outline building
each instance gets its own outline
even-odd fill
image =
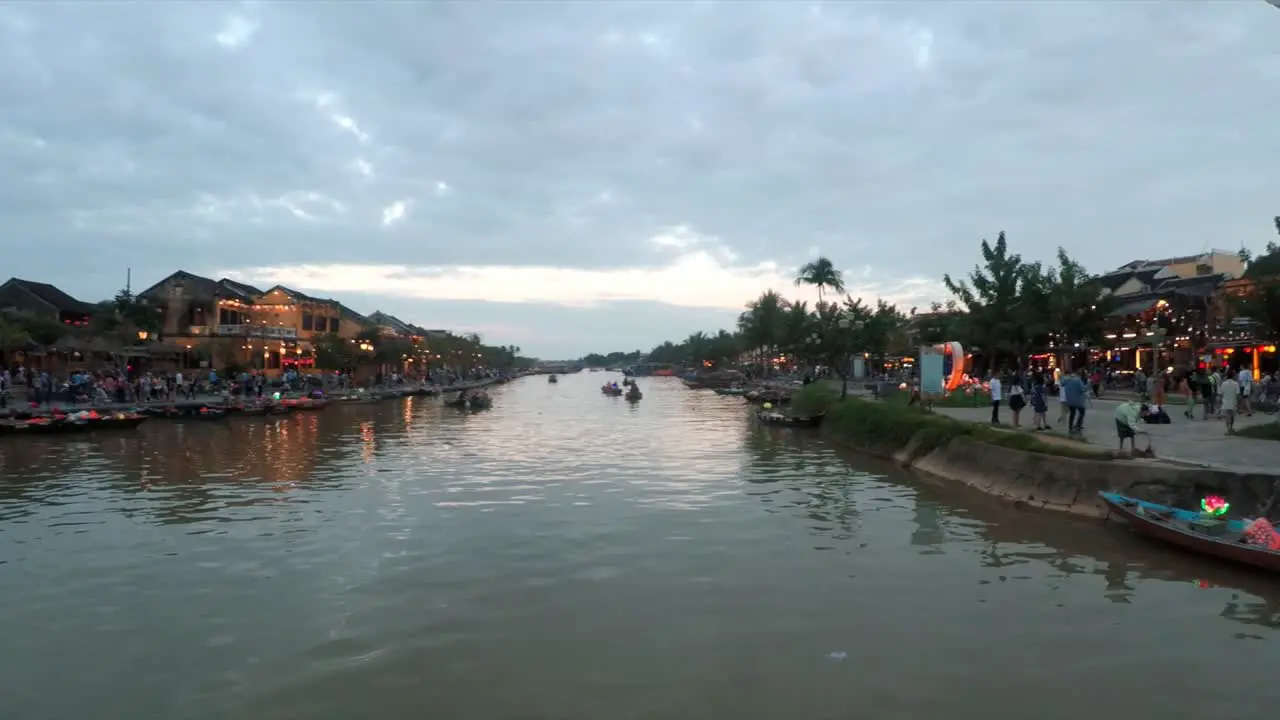
[[[165,342],[203,356],[215,367],[233,364],[274,374],[290,367],[314,366],[313,342],[318,336],[333,333],[345,338],[352,338],[371,325],[368,319],[335,300],[315,297],[284,286],[276,286],[264,291],[251,285],[228,279],[215,280],[180,270],[138,294],[139,299],[162,309],[162,336]]]
[[[1237,253],[1215,250],[1199,254],[1153,260],[1133,261],[1099,277],[1102,298],[1111,304],[1106,337],[1112,347],[1099,353],[1099,358],[1128,370],[1142,370],[1192,367],[1202,362],[1215,328],[1225,317],[1221,288],[1244,273],[1244,263]]]
[[[87,325],[94,310],[94,305],[76,299],[53,285],[15,278],[11,278],[0,286],[0,309],[33,316],[68,325],[81,326]]]
[[[396,317],[376,310],[368,316],[368,321],[373,324],[381,335],[391,337],[398,337],[410,339],[420,339],[426,336],[426,331],[411,324],[403,321]]]

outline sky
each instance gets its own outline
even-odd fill
[[[1051,260],[1059,245],[1098,273],[1135,259],[1262,246],[1273,237],[1280,138],[1280,11],[1264,2],[796,2],[4,3],[0,8],[0,247],[7,275],[54,283],[85,300],[106,298],[123,286],[129,268],[137,291],[179,270],[332,296],[363,312],[381,310],[426,327],[458,329],[548,360],[636,348],[732,325],[746,302],[770,288],[804,300],[816,297],[792,284],[797,267],[821,254],[843,269],[852,295],[923,308],[947,297],[940,276],[973,268],[981,241],[1005,230],[1013,250],[1032,260]]]

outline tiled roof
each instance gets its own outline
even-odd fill
[[[93,309],[92,305],[77,299],[51,284],[43,283],[16,278],[12,278],[5,284],[15,284],[61,312],[71,312],[90,313]]]

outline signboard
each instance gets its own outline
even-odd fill
[[[921,393],[927,396],[932,395],[941,396],[944,391],[944,355],[931,347],[922,347],[920,351],[920,359],[919,368]]]

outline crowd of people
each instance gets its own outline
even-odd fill
[[[155,371],[135,371],[131,369],[72,370],[61,374],[16,365],[10,368],[0,368],[0,409],[9,407],[18,388],[25,390],[25,404],[36,407],[122,404],[135,403],[193,401],[212,396],[260,397],[277,392],[294,392],[314,389],[346,391],[359,387],[377,388],[418,384],[433,386],[447,386],[497,376],[494,370],[457,371],[440,367],[424,373],[405,374],[395,370],[379,371],[360,383],[351,371],[309,374],[288,368],[278,377],[272,377],[260,370],[241,370],[225,378],[213,369]]]
[[[1273,406],[1280,392],[1280,380],[1274,372],[1264,374],[1256,381],[1250,368],[1205,367],[1179,373],[1162,371],[1147,374],[1138,369],[1132,376],[1133,396],[1120,403],[1115,412],[1116,427],[1122,449],[1127,439],[1132,445],[1140,423],[1167,424],[1171,422],[1168,410],[1171,398],[1180,401],[1185,419],[1194,420],[1199,405],[1201,420],[1223,419],[1228,434],[1234,434],[1238,414],[1252,415],[1259,404]],[[1035,369],[1029,372],[1007,372],[992,376],[988,382],[991,401],[991,423],[999,425],[1002,406],[1008,406],[1013,427],[1021,427],[1021,412],[1031,407],[1033,430],[1048,430],[1053,424],[1049,418],[1049,400],[1056,392],[1059,409],[1057,422],[1066,424],[1069,435],[1077,436],[1083,433],[1084,417],[1092,400],[1102,398],[1110,384],[1108,374],[1102,367],[1092,367],[1069,373]]]

